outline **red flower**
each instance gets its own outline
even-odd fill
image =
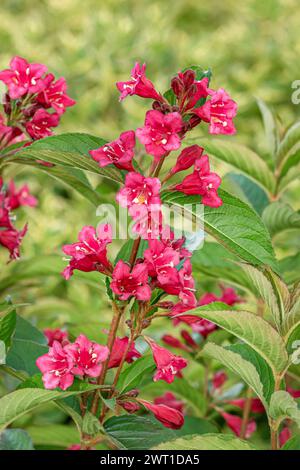
[[[33,196],[30,193],[28,185],[24,185],[17,191],[14,183],[12,179],[9,183],[6,197],[7,201],[7,205],[10,210],[14,210],[22,206],[26,206],[35,207],[37,204],[37,199]]]
[[[287,387],[287,391],[293,396],[291,397],[298,399],[296,398],[300,398],[300,390],[294,389],[291,387]]]
[[[223,371],[219,371],[215,373],[212,380],[212,386],[214,390],[220,390],[228,378],[227,374]]]
[[[48,108],[52,107],[56,112],[59,115],[63,114],[66,110],[66,108],[75,105],[76,101],[72,99],[66,94],[67,88],[66,80],[62,77],[56,81],[54,75],[50,73],[46,75],[46,76],[43,80],[44,85],[44,89],[40,92],[36,100],[44,106],[42,107]]]
[[[251,412],[256,413],[264,413],[265,411],[264,405],[263,404],[259,398],[252,398],[251,403]],[[237,407],[243,410],[246,402],[246,399],[245,398],[241,398],[239,399],[227,400],[226,403],[230,404]]]
[[[136,134],[142,144],[144,144],[147,152],[155,157],[155,160],[159,160],[163,156],[167,155],[170,151],[179,149],[181,142],[179,133],[182,129],[183,122],[179,112],[173,112],[166,115],[157,110],[150,110],[152,111],[147,111],[145,121],[145,126],[136,130]]]
[[[224,412],[220,412],[221,416],[223,417],[227,424],[230,429],[239,437],[241,437],[242,420],[243,419],[238,416],[234,415]],[[245,437],[246,439],[250,438],[252,434],[256,431],[256,424],[254,420],[250,420],[247,425]]]
[[[64,349],[58,341],[54,341],[53,346],[49,348],[49,352],[38,358],[36,362],[37,367],[40,369],[43,375],[43,382],[46,389],[54,389],[58,387],[64,390],[71,386],[74,380],[74,376],[71,370],[73,366],[73,362],[71,358]]]
[[[10,254],[10,258],[11,260],[20,258],[20,247],[22,240],[25,235],[27,231],[27,223],[23,229],[19,231],[12,226],[9,228],[4,230],[0,230],[0,244],[9,250]],[[0,222],[0,229],[1,227],[1,220]]]
[[[175,189],[184,193],[188,195],[202,195],[202,204],[213,207],[218,207],[223,204],[217,193],[217,190],[221,183],[221,178],[215,173],[210,172],[209,159],[207,155],[203,155],[196,161],[193,173],[185,177],[181,184],[175,185]]]
[[[102,368],[102,364],[107,358],[109,354],[109,349],[105,346],[100,345],[94,342],[89,341],[82,333],[76,340],[73,344],[69,344],[64,348],[68,355],[73,361],[72,373],[81,376],[98,377],[100,374]]]
[[[52,135],[51,127],[56,127],[59,123],[59,118],[58,114],[50,114],[43,109],[38,109],[35,113],[31,121],[27,122],[25,125],[27,131],[31,138],[35,140],[43,138]]]
[[[176,399],[175,395],[171,392],[165,392],[165,394],[154,399],[154,404],[157,405],[165,405],[169,407],[179,411],[179,412],[183,413],[184,403],[183,401]]]
[[[94,227],[90,226],[84,226],[78,236],[79,242],[63,246],[63,252],[71,257],[69,264],[64,270],[62,274],[68,280],[72,275],[75,269],[86,272],[96,271],[106,273],[111,271],[112,267],[107,258],[107,244],[111,243],[112,239],[112,230],[110,224],[103,224],[97,227],[97,233]]]
[[[129,81],[121,82],[117,82],[116,85],[118,89],[121,93],[119,100],[121,101],[129,95],[136,95],[145,98],[151,98],[155,100],[163,101],[163,99],[159,93],[157,93],[152,82],[145,76],[146,64],[140,65],[137,61],[134,67],[131,72],[131,78]]]
[[[175,268],[171,268],[165,273],[160,273],[159,280],[159,284],[162,289],[166,292],[171,295],[178,295],[180,300],[183,305],[189,309],[196,307],[197,303],[194,293],[195,289],[195,282],[192,275],[192,268],[190,260],[186,259],[184,262],[183,266],[179,271]]]
[[[134,266],[132,270],[131,270],[129,265],[121,260],[119,260],[114,269],[113,274],[111,285],[113,292],[119,296],[120,300],[127,300],[132,297],[136,297],[137,300],[148,301],[151,297],[151,290],[148,284],[148,269],[146,263],[139,263]]]
[[[220,88],[218,91],[210,90],[211,99],[202,106],[192,111],[203,120],[210,123],[209,130],[210,134],[234,134],[236,130],[233,123],[233,119],[236,115],[237,111],[237,103],[231,99],[224,89]]]
[[[166,246],[162,241],[155,239],[150,239],[149,242],[149,248],[145,250],[144,255],[145,261],[148,267],[149,275],[154,278],[158,278],[159,279],[160,275],[167,276],[170,269],[174,269],[178,265],[180,260],[179,253],[172,248]]]
[[[126,175],[125,181],[125,185],[118,193],[116,198],[121,207],[129,207],[129,213],[134,217],[136,217],[137,212],[140,208],[140,206],[144,206],[147,210],[151,210],[151,206],[160,205],[160,199],[159,195],[161,184],[158,178],[145,177],[139,173],[135,172],[131,172]]]
[[[154,360],[157,367],[157,370],[153,378],[153,381],[164,380],[168,383],[172,383],[176,375],[179,371],[187,366],[187,361],[183,358],[175,355],[170,352],[166,349],[162,347],[157,344],[149,338],[146,339],[150,346],[152,351]]]
[[[128,345],[129,339],[128,337],[124,337],[122,338],[116,337],[114,343],[109,359],[108,368],[113,368],[118,367],[126,350]],[[136,358],[142,357],[141,356],[141,355],[136,349],[134,344],[132,344],[126,356],[126,362],[131,363]]]
[[[173,429],[180,429],[184,423],[184,419],[183,414],[179,411],[173,408],[167,406],[163,404],[156,405],[144,400],[137,400],[147,409],[154,414],[155,418],[162,423],[165,427]]]
[[[62,345],[64,346],[64,345],[68,344],[68,332],[60,329],[61,328],[57,328],[55,329],[46,329],[43,331],[45,336],[47,337],[48,345],[51,346],[53,345],[54,341],[56,341]]]
[[[106,144],[97,149],[93,150],[89,152],[93,159],[98,162],[100,167],[104,167],[110,164],[114,164],[117,168],[122,169],[129,171],[134,171],[132,160],[134,155],[135,139],[135,135],[134,131],[127,131],[122,133],[121,133],[120,137],[116,140]]]
[[[279,435],[279,442],[280,448],[284,446],[287,441],[292,437],[292,433],[289,427],[288,426],[284,426]]]
[[[203,148],[197,145],[192,146],[184,148],[178,157],[175,165],[171,170],[170,172],[172,175],[179,172],[186,170],[195,164],[196,160],[200,158],[201,157],[204,150]]]
[[[237,295],[237,294],[233,288],[224,288],[222,294],[222,295],[219,299],[219,301],[223,302],[230,306],[232,306],[236,304],[237,303],[239,303],[243,302],[243,299]]]
[[[47,68],[45,65],[33,63],[29,63],[23,58],[16,56],[11,60],[9,69],[0,72],[0,78],[7,86],[9,90],[9,94],[12,99],[17,99],[28,93],[29,94],[34,94],[40,92],[44,86],[43,80],[41,79],[42,75],[46,72]]]
[[[197,344],[192,337],[188,331],[184,330],[183,329],[180,333],[182,338],[183,338],[187,345],[188,345],[193,348],[197,348],[198,346]]]
[[[140,405],[136,403],[128,401],[121,401],[117,403],[130,414],[137,412],[140,408]]]
[[[161,339],[164,343],[171,347],[181,349],[185,351],[190,351],[190,349],[177,338],[171,335],[166,335],[163,335]]]

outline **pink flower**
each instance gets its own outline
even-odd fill
[[[222,294],[222,295],[219,300],[222,302],[226,303],[227,305],[232,306],[236,304],[236,303],[240,303],[243,302],[243,299],[237,295],[237,294],[233,288],[224,288]]]
[[[25,125],[27,131],[31,138],[35,140],[43,138],[52,135],[51,127],[56,127],[59,123],[59,118],[58,114],[50,114],[43,109],[38,109],[35,113],[31,121],[27,122]]]
[[[138,235],[142,238],[146,240],[154,240],[158,239],[161,233],[162,227],[162,218],[161,203],[151,204],[151,206],[134,204],[130,209],[130,214],[135,222],[132,228],[132,232]]]
[[[58,387],[65,390],[72,385],[74,380],[74,376],[71,370],[73,366],[73,362],[71,358],[59,342],[54,341],[53,346],[50,348],[48,353],[38,358],[36,362],[37,367],[40,369],[43,375],[43,382],[46,389],[54,389]]]
[[[35,207],[37,204],[37,199],[33,196],[30,193],[28,185],[24,185],[17,191],[14,183],[12,179],[8,184],[7,199],[7,204],[10,210],[14,210],[22,206],[26,206]]]
[[[107,258],[107,244],[111,243],[112,239],[112,230],[110,224],[103,224],[97,227],[97,232],[93,226],[85,226],[80,232],[78,236],[79,242],[63,246],[63,252],[71,257],[69,264],[63,272],[63,276],[68,280],[72,275],[75,269],[86,272],[96,271],[106,273],[111,271],[112,267]]]
[[[161,272],[159,276],[159,284],[162,289],[167,293],[171,295],[178,295],[180,300],[183,305],[189,309],[194,308],[197,304],[194,292],[195,290],[195,282],[192,275],[192,268],[190,260],[186,259],[184,262],[183,266],[179,271],[175,268],[169,268],[167,272]]]
[[[168,276],[169,271],[175,268],[179,264],[180,260],[179,253],[172,248],[166,246],[162,241],[155,239],[151,239],[149,242],[149,248],[144,251],[144,258],[146,263],[148,267],[149,275],[154,278],[158,277],[158,282],[161,274],[164,276]]]
[[[196,342],[194,340],[188,331],[184,330],[183,329],[180,333],[182,338],[183,338],[187,345],[188,345],[193,348],[198,348],[198,346]]]
[[[187,366],[187,361],[183,358],[175,355],[170,352],[166,349],[160,346],[153,341],[149,338],[145,338],[151,348],[153,355],[154,360],[157,367],[157,370],[153,378],[154,381],[163,380],[168,383],[172,383],[176,375],[179,371]]]
[[[213,207],[218,207],[223,204],[217,193],[217,190],[221,183],[221,178],[215,173],[210,172],[209,159],[207,155],[203,155],[196,161],[193,173],[185,177],[181,184],[175,185],[175,189],[184,193],[188,195],[202,195],[202,204]]]
[[[169,226],[164,226],[161,233],[161,240],[165,245],[166,247],[170,247],[179,253],[180,259],[181,260],[186,258],[190,258],[193,254],[187,250],[184,246],[184,245],[186,241],[185,237],[179,238],[175,238],[175,234],[174,233],[170,228]]]
[[[147,152],[155,157],[155,160],[159,160],[163,156],[167,155],[170,151],[178,149],[181,144],[181,140],[179,133],[182,129],[183,122],[179,112],[173,112],[168,114],[164,114],[157,110],[150,110],[152,111],[147,111],[145,121],[145,126],[136,130],[136,134],[142,144],[144,144]]]
[[[263,404],[259,398],[252,398],[251,403],[251,412],[256,413],[264,413],[265,411],[264,405]],[[226,403],[230,404],[237,407],[243,410],[246,402],[246,399],[244,398],[238,398],[240,399],[227,400]]]
[[[127,300],[132,297],[142,301],[148,301],[151,297],[151,289],[148,283],[148,269],[146,263],[139,263],[134,266],[132,270],[128,264],[121,260],[119,260],[114,269],[112,278],[111,287],[114,293],[118,295],[121,300]]]
[[[73,445],[69,446],[66,450],[76,451],[80,451],[81,449],[81,444],[71,444]]]
[[[0,229],[0,244],[9,250],[10,254],[10,260],[18,259],[20,256],[20,247],[22,240],[25,235],[27,231],[27,223],[23,229],[19,231],[13,227],[3,230]],[[1,220],[0,222],[0,227],[1,229]]]
[[[120,338],[116,336],[112,350],[110,354],[109,359],[108,368],[113,368],[118,367],[121,362],[123,356],[128,346],[129,338],[127,337]],[[132,344],[126,356],[126,362],[131,363],[136,358],[142,357],[141,355],[136,349],[134,344]]]
[[[64,348],[68,355],[73,361],[72,373],[81,376],[98,377],[100,374],[102,368],[102,364],[107,358],[109,354],[109,349],[105,346],[100,345],[94,342],[89,341],[82,333],[76,340],[73,344],[69,344]]]
[[[293,398],[300,398],[300,391],[299,389],[295,389],[291,387],[287,387],[287,391],[291,394]]]
[[[12,99],[17,99],[28,93],[29,94],[34,94],[40,92],[44,86],[43,80],[41,80],[42,75],[46,72],[47,68],[45,65],[33,63],[29,63],[23,58],[16,56],[11,60],[9,69],[0,72],[0,78],[7,86],[9,90],[9,94]]]
[[[123,207],[128,207],[130,215],[136,216],[136,212],[139,208],[139,206],[144,206],[147,210],[151,210],[151,205],[160,205],[160,198],[159,194],[161,185],[160,180],[156,178],[145,177],[139,173],[135,172],[131,172],[126,175],[125,181],[125,185],[118,193],[116,197],[118,203]]]
[[[60,329],[61,328],[58,328],[54,329],[44,329],[44,335],[46,336],[48,343],[49,346],[53,346],[54,341],[56,341],[62,345],[64,346],[64,345],[68,344],[68,332]]]
[[[7,126],[5,123],[4,117],[0,114],[0,135],[1,147],[4,148],[9,145],[11,145],[18,142],[23,140],[24,139],[24,135],[20,129],[16,127]]]
[[[179,411],[179,412],[183,413],[184,403],[183,401],[179,400],[176,399],[175,395],[171,392],[165,392],[165,394],[154,399],[154,404],[157,405],[165,405],[169,407]]]
[[[129,171],[134,171],[132,160],[134,156],[135,140],[135,135],[134,131],[127,131],[122,133],[121,133],[120,137],[116,140],[106,144],[97,149],[93,150],[89,152],[93,159],[98,162],[100,167],[104,167],[113,163],[117,168],[122,169]]]
[[[192,69],[188,69],[183,72],[179,72],[177,77],[174,77],[171,82],[171,86],[178,100],[178,104],[180,105],[180,109],[185,112],[189,110],[195,106],[199,100],[207,97],[210,90],[206,87],[208,87],[209,79],[206,77],[200,80],[196,80],[196,74]]]
[[[209,130],[210,134],[234,134],[236,130],[233,123],[233,119],[236,115],[237,111],[237,103],[231,99],[224,89],[220,88],[218,91],[210,90],[211,98],[208,102],[207,100],[204,105],[192,111],[203,120],[210,123]]]
[[[238,416],[234,415],[224,412],[220,412],[221,416],[223,417],[227,424],[230,429],[239,437],[241,437],[242,420],[243,419]],[[250,438],[252,434],[256,431],[256,424],[254,420],[250,420],[247,425],[245,437],[246,439]]]
[[[228,378],[227,374],[223,371],[219,371],[215,373],[212,380],[212,386],[215,391],[217,391],[221,389],[226,381],[228,380]]]
[[[206,293],[199,299],[198,304],[200,306],[206,305],[219,300],[217,296],[215,294],[211,293]]]
[[[140,408],[140,405],[136,403],[128,401],[121,401],[117,403],[130,414],[137,412]]]
[[[62,77],[56,81],[54,75],[50,73],[43,79],[44,88],[37,97],[37,101],[43,105],[43,107],[47,108],[51,107],[55,110],[58,115],[64,114],[66,107],[72,106],[77,103],[66,94],[67,88],[66,80]]]
[[[196,160],[200,158],[201,157],[204,150],[203,148],[197,145],[192,145],[194,146],[187,147],[181,151],[181,152],[177,159],[175,166],[171,169],[170,173],[173,175],[179,172],[186,170],[195,164]]]
[[[292,433],[289,427],[288,426],[284,426],[279,435],[279,444],[280,448],[284,446],[287,441],[292,437]]]
[[[121,82],[117,82],[116,85],[118,89],[121,93],[119,100],[121,101],[129,95],[136,95],[145,98],[150,98],[156,100],[163,101],[163,99],[159,93],[157,93],[152,82],[145,76],[146,64],[140,65],[137,61],[134,67],[131,72],[131,78],[129,81]]]
[[[184,422],[184,418],[182,413],[176,409],[167,406],[163,404],[156,405],[144,400],[139,399],[138,401],[147,409],[154,414],[155,418],[162,423],[165,427],[173,429],[179,429],[183,426]]]
[[[161,340],[166,344],[171,347],[181,349],[185,351],[190,351],[190,349],[177,338],[171,335],[168,335],[166,334],[162,336]]]

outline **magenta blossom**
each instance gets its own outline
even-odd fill
[[[193,173],[185,177],[181,183],[175,186],[175,189],[184,193],[188,195],[202,195],[202,204],[213,207],[219,207],[222,203],[222,199],[217,195],[217,190],[221,183],[221,178],[217,174],[210,171],[209,159],[207,155],[203,155],[196,161]]]
[[[134,266],[132,270],[128,264],[121,260],[119,260],[114,269],[112,278],[111,287],[114,293],[118,295],[121,300],[127,300],[132,297],[142,301],[148,301],[151,297],[151,289],[148,283],[148,269],[146,263],[139,263]]]
[[[56,341],[60,343],[60,344],[64,346],[64,345],[68,344],[68,332],[61,329],[60,328],[52,329],[47,328],[43,330],[45,337],[46,335],[47,341],[49,346],[53,346],[54,341]]]
[[[112,230],[110,224],[103,224],[97,227],[97,232],[93,226],[85,226],[80,232],[78,236],[79,242],[63,246],[63,252],[67,255],[71,256],[71,259],[68,265],[63,272],[63,276],[68,280],[72,276],[74,269],[86,272],[96,271],[106,273],[110,272],[113,268],[107,258],[107,244],[111,243],[112,239]]]
[[[88,340],[82,333],[75,341],[73,344],[68,344],[65,348],[69,357],[71,357],[73,362],[72,373],[79,376],[98,377],[100,374],[102,368],[102,364],[107,358],[109,354],[109,350],[107,346],[103,346],[96,343]]]
[[[191,350],[177,338],[171,335],[167,334],[164,334],[161,339],[165,344],[174,348],[180,349],[188,352]]]
[[[151,204],[151,206],[134,204],[130,209],[130,214],[135,222],[132,228],[133,233],[135,233],[145,240],[153,239],[154,240],[158,239],[161,233],[162,227],[162,217],[161,204],[160,203],[156,204]]]
[[[10,210],[14,210],[22,206],[26,206],[35,207],[37,204],[37,199],[33,196],[30,193],[28,185],[23,185],[18,191],[16,188],[13,180],[11,180],[8,185],[7,197],[7,205]]]
[[[53,134],[51,128],[58,126],[59,122],[59,118],[58,114],[54,113],[55,114],[49,114],[46,110],[39,108],[35,113],[31,121],[27,122],[25,125],[27,131],[31,138],[35,140],[50,136]]]
[[[216,91],[210,90],[211,98],[210,100],[206,101],[204,105],[192,111],[203,120],[210,123],[209,130],[210,134],[234,134],[236,130],[233,123],[233,119],[236,115],[237,111],[237,105],[235,101],[233,101],[224,89],[221,88]]]
[[[122,133],[119,138],[96,149],[89,152],[93,159],[98,162],[100,167],[104,167],[110,164],[114,164],[117,168],[122,169],[129,171],[134,171],[132,160],[134,156],[135,140],[135,135],[134,131],[127,131]]]
[[[187,361],[183,358],[175,355],[170,352],[166,349],[162,347],[157,344],[151,339],[147,337],[146,339],[151,348],[153,355],[154,360],[157,367],[157,370],[153,378],[154,381],[163,380],[168,383],[172,383],[175,377],[179,371],[187,366]]]
[[[144,127],[136,129],[136,134],[142,144],[144,144],[147,152],[152,155],[157,161],[162,157],[166,155],[171,151],[176,150],[181,146],[181,139],[179,134],[182,129],[183,123],[181,116],[178,112],[173,112],[168,114],[164,114],[157,110],[151,110],[146,113],[145,123]]]
[[[66,80],[62,77],[55,81],[55,76],[51,73],[47,74],[43,81],[44,85],[44,89],[40,92],[36,100],[44,106],[42,107],[48,108],[52,107],[56,112],[59,115],[63,114],[66,110],[66,107],[72,106],[76,104],[76,101],[72,99],[66,94],[67,88]]]
[[[13,260],[20,258],[20,247],[22,240],[25,235],[27,231],[27,223],[23,228],[23,229],[19,231],[12,226],[6,229],[1,229],[1,220],[0,223],[0,245],[4,246],[10,253],[10,259]]]
[[[116,197],[118,203],[123,207],[129,207],[129,213],[134,216],[139,206],[144,206],[151,211],[151,205],[160,205],[160,198],[159,194],[161,185],[160,180],[156,178],[145,177],[139,173],[135,172],[131,172],[126,175],[125,181],[125,185],[118,193]]]
[[[48,353],[38,358],[36,362],[37,367],[40,369],[43,375],[43,382],[46,389],[54,389],[58,387],[65,390],[72,385],[74,380],[74,376],[71,371],[73,366],[72,358],[68,355],[66,351],[58,341],[54,341],[53,346],[50,348]]]
[[[165,392],[165,394],[154,399],[154,404],[156,405],[160,405],[162,404],[179,411],[179,412],[183,413],[184,403],[183,401],[176,399],[175,395],[171,392]]]
[[[192,146],[184,148],[178,157],[175,166],[171,169],[170,174],[174,174],[188,169],[193,165],[195,164],[196,160],[200,158],[201,157],[204,150],[203,148],[197,145]]]
[[[123,356],[128,346],[129,340],[128,336],[122,338],[116,337],[109,358],[108,368],[114,368],[119,366],[121,362]],[[134,359],[141,357],[141,355],[135,347],[134,342],[130,347],[126,355],[125,361],[129,363],[133,362]]]
[[[226,373],[224,371],[220,370],[213,375],[212,382],[212,386],[214,391],[219,391],[221,390],[224,384],[228,379],[228,377]]]
[[[238,416],[230,414],[226,412],[220,412],[221,416],[223,417],[226,422],[228,426],[236,435],[236,436],[241,437],[242,424],[242,420],[243,419]],[[256,424],[254,420],[250,420],[247,425],[246,430],[245,438],[248,439],[250,438],[252,434],[256,431]]]
[[[195,290],[195,282],[192,275],[192,268],[190,260],[186,259],[184,262],[183,266],[179,271],[175,268],[169,268],[167,272],[163,273],[161,272],[159,276],[159,284],[162,289],[167,293],[171,295],[178,295],[182,305],[189,309],[193,308],[197,305],[197,301],[194,294]]]
[[[13,99],[17,99],[28,93],[33,95],[39,92],[44,88],[44,84],[41,78],[48,68],[44,65],[35,63],[29,63],[23,58],[16,56],[11,60],[9,69],[0,72],[0,78],[8,87],[10,97]]]
[[[152,404],[147,401],[139,399],[138,402],[140,403],[147,409],[154,414],[155,418],[162,423],[165,427],[173,429],[179,429],[183,426],[184,422],[184,417],[182,413],[178,410],[174,408],[167,406],[164,404]]]
[[[121,93],[119,100],[122,100],[128,96],[136,95],[145,98],[150,98],[156,100],[163,101],[162,96],[158,93],[156,91],[152,82],[145,76],[146,64],[140,65],[137,61],[134,67],[131,72],[131,77],[129,81],[121,82],[117,82],[116,85],[118,89]]]
[[[145,250],[144,255],[145,261],[148,267],[149,275],[154,278],[158,277],[158,283],[160,275],[167,276],[170,269],[172,269],[178,265],[180,260],[179,253],[172,248],[166,246],[162,241],[156,239],[152,240],[152,238],[149,242],[149,248]]]

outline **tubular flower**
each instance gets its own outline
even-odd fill
[[[60,328],[52,329],[46,328],[43,332],[47,339],[48,345],[49,346],[53,346],[54,341],[56,341],[60,343],[60,344],[64,346],[64,345],[68,344],[68,332],[61,329]]]
[[[137,212],[141,206],[151,211],[151,206],[160,205],[160,190],[161,184],[158,178],[145,177],[139,173],[135,172],[131,172],[126,175],[125,181],[125,185],[118,193],[116,198],[121,207],[128,207],[130,215],[136,217]]]
[[[183,358],[175,355],[170,352],[166,349],[162,347],[157,344],[149,338],[146,339],[152,351],[154,360],[157,367],[157,370],[153,378],[154,381],[163,380],[168,383],[172,383],[175,377],[179,371],[187,366],[187,361]]]
[[[136,134],[142,144],[144,144],[147,152],[154,157],[157,161],[162,157],[166,155],[171,151],[176,150],[181,146],[181,139],[179,134],[182,129],[183,123],[181,116],[178,112],[173,112],[168,114],[164,114],[157,110],[151,110],[146,113],[145,123],[144,127],[136,129]]]
[[[8,185],[7,195],[6,197],[7,201],[7,205],[10,210],[14,210],[22,206],[36,207],[37,203],[37,199],[31,195],[28,185],[23,185],[18,191],[16,188],[13,180],[11,180]]]
[[[63,270],[63,276],[68,280],[72,275],[75,269],[86,272],[97,271],[106,273],[111,271],[112,267],[107,258],[107,244],[111,243],[112,239],[112,227],[108,224],[103,224],[97,227],[97,232],[93,226],[85,226],[80,232],[78,236],[79,242],[63,246],[63,252],[67,255],[72,256],[68,266]]]
[[[134,156],[135,140],[135,135],[134,131],[127,131],[122,133],[118,139],[109,143],[105,144],[99,148],[89,152],[93,159],[98,162],[100,167],[104,167],[113,163],[117,168],[122,169],[129,171],[134,171],[134,168],[132,164],[132,160]]]
[[[167,276],[170,269],[172,270],[174,268],[178,265],[180,260],[179,253],[172,248],[166,247],[162,241],[156,239],[152,240],[152,238],[149,242],[149,248],[145,250],[144,255],[145,261],[148,267],[149,275],[153,278],[158,277],[158,281],[160,274]]]
[[[41,78],[48,68],[44,65],[35,63],[29,63],[23,58],[16,56],[11,60],[9,69],[0,72],[0,79],[7,85],[9,92],[9,96],[13,99],[17,99],[28,93],[29,94],[35,94],[39,92],[44,88],[44,84]]]
[[[239,437],[241,436],[242,423],[242,419],[238,416],[234,415],[224,412],[220,412],[221,416],[223,417],[227,424],[230,429]],[[245,437],[246,439],[250,438],[252,434],[256,431],[256,424],[254,420],[250,420],[247,425]]]
[[[116,337],[109,358],[108,368],[114,368],[119,366],[121,362],[123,356],[128,346],[129,340],[128,336],[122,338]],[[141,355],[136,349],[134,344],[132,344],[126,355],[125,361],[129,363],[133,362],[137,358],[141,357]]]
[[[148,283],[148,269],[146,263],[139,263],[134,266],[132,270],[129,265],[121,260],[119,260],[114,269],[112,277],[111,288],[115,294],[119,296],[120,300],[127,300],[132,297],[142,301],[148,301],[151,297],[151,289]]]
[[[175,395],[171,392],[167,392],[163,395],[155,398],[154,400],[154,404],[156,405],[160,405],[162,404],[174,409],[178,410],[179,412],[183,413],[184,403],[183,401],[176,399]]]
[[[59,122],[59,118],[58,114],[50,114],[43,109],[38,109],[35,113],[31,121],[27,122],[25,125],[27,131],[31,138],[35,140],[50,136],[53,134],[51,128],[58,126]]]
[[[105,346],[100,345],[94,342],[90,341],[82,334],[75,340],[74,344],[68,344],[65,348],[68,354],[71,358],[73,362],[72,373],[76,375],[83,376],[95,377],[99,376],[102,368],[102,364],[107,358],[109,354],[109,349]]]
[[[42,377],[44,385],[46,389],[54,389],[58,387],[65,390],[72,385],[74,380],[74,376],[71,371],[73,366],[73,362],[71,358],[59,342],[54,341],[52,346],[50,348],[48,353],[38,358],[36,362],[37,367],[41,370],[43,377]]]
[[[179,429],[183,426],[184,422],[184,417],[182,413],[176,409],[170,407],[163,404],[158,404],[156,405],[144,400],[139,399],[138,402],[140,403],[147,409],[154,414],[155,418],[162,423],[165,427],[173,429]]]
[[[59,78],[56,82],[54,75],[51,73],[46,75],[46,76],[43,80],[44,87],[37,97],[37,101],[42,104],[43,108],[48,108],[52,107],[56,112],[59,115],[63,114],[66,110],[66,107],[72,106],[76,104],[76,101],[72,99],[66,94],[67,86],[65,78],[63,77]]]
[[[147,78],[145,74],[146,68],[146,64],[140,65],[137,61],[134,67],[131,72],[131,77],[129,81],[121,82],[117,82],[116,85],[118,89],[121,93],[119,100],[121,101],[128,96],[136,95],[145,98],[149,98],[160,101],[164,101],[162,97],[159,93],[157,93],[152,82]]]

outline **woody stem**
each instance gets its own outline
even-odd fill
[[[244,439],[246,438],[247,428],[248,423],[250,415],[252,403],[252,391],[250,387],[248,387],[246,395],[246,399],[243,411],[242,421],[241,428],[241,438]]]

